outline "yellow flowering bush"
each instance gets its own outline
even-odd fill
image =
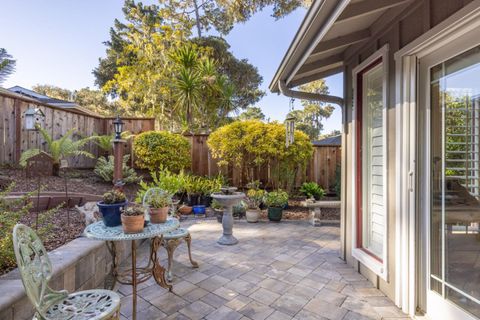
[[[190,167],[191,163],[190,144],[187,139],[181,135],[172,133],[165,131],[147,131],[136,136],[133,145],[133,149],[136,156],[136,163],[141,168],[148,169],[151,171],[156,171],[162,168],[174,172],[178,172],[183,169]]]
[[[219,159],[219,165],[233,165],[241,170],[242,178],[246,178],[248,182],[253,180],[249,168],[258,167],[268,163],[272,169],[272,174],[276,176],[277,184],[275,187],[281,187],[290,190],[294,180],[300,168],[305,167],[306,163],[311,157],[313,153],[313,147],[307,135],[299,131],[295,131],[295,136],[294,143],[287,148],[285,144],[286,137],[285,128],[282,124],[276,122],[270,123],[264,123],[258,120],[249,120],[245,121],[237,121],[221,127],[212,133],[207,142],[213,158]]]

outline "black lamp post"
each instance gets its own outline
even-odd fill
[[[114,146],[114,173],[113,182],[116,189],[122,190],[124,184],[122,180],[123,176],[122,168],[123,164],[123,145],[124,141],[121,138],[121,134],[123,131],[123,127],[124,123],[118,115],[117,116],[113,123],[115,134],[115,139],[113,140]]]
[[[116,118],[113,122],[115,134],[115,140],[121,140],[121,134],[123,131],[123,127],[124,123],[118,114]]]

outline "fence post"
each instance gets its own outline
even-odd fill
[[[18,163],[20,161],[21,153],[21,130],[22,126],[21,119],[21,108],[19,102],[18,104],[18,99],[14,98],[14,102],[15,122],[15,138],[14,136],[15,146],[14,163]]]

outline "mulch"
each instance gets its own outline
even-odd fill
[[[100,195],[112,189],[112,183],[103,181],[90,169],[68,169],[66,173],[67,179],[66,178],[68,192],[74,192]],[[11,179],[15,184],[15,185],[12,191],[17,192],[28,192],[37,191],[39,178],[33,178],[27,179],[24,170],[7,168],[7,169],[0,168],[0,175]],[[61,172],[59,177],[55,176],[43,177],[40,180],[40,185],[42,185],[44,191],[50,191],[65,192],[65,173]],[[138,185],[132,185],[124,185],[124,191],[129,200],[134,200],[136,193],[138,189]],[[138,174],[141,176],[144,174],[140,173]]]

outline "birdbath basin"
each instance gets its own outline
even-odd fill
[[[217,242],[222,245],[233,245],[238,243],[238,241],[233,235],[233,207],[245,198],[245,194],[241,192],[236,192],[237,188],[231,187],[224,187],[226,188],[221,188],[221,192],[217,192],[212,194],[212,198],[219,202],[224,208],[222,220],[223,234]]]

